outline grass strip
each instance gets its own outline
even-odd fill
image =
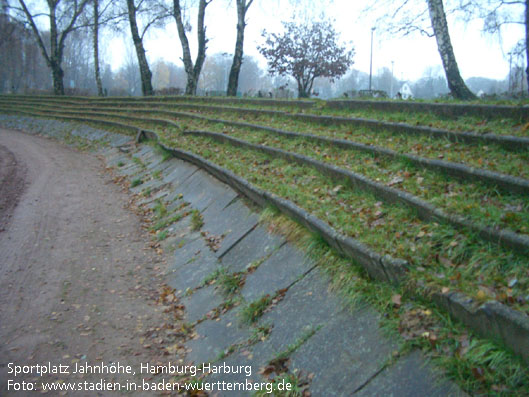
[[[385,131],[374,132],[368,128],[353,128],[346,126],[333,126],[332,128],[298,120],[293,120],[283,117],[272,117],[263,115],[247,116],[234,115],[230,113],[208,112],[197,112],[209,118],[223,116],[222,121],[231,122],[237,122],[242,126],[244,125],[239,121],[244,120],[248,124],[254,124],[258,127],[266,127],[271,133],[275,129],[309,135],[347,141],[368,146],[364,150],[376,151],[377,146],[401,155],[419,156],[441,162],[455,162],[487,170],[525,178],[529,177],[529,167],[525,166],[529,163],[529,151],[511,152],[495,145],[467,145],[446,140],[434,139],[428,136],[413,136]],[[221,122],[217,117],[216,122]]]
[[[394,103],[388,108],[381,110],[368,107],[347,109],[337,109],[327,106],[325,102],[318,102],[307,110],[296,106],[266,106],[268,110],[264,110],[260,103],[250,103],[242,101],[235,102],[218,98],[214,100],[186,97],[177,98],[173,101],[161,98],[143,98],[132,101],[121,98],[108,98],[104,101],[93,98],[85,98],[81,100],[67,97],[63,99],[53,98],[46,98],[46,101],[51,101],[57,104],[104,106],[121,106],[125,105],[158,106],[177,108],[215,108],[224,107],[228,110],[241,112],[278,113],[290,113],[291,117],[302,116],[324,116],[324,122],[332,122],[331,117],[359,119],[349,121],[362,123],[368,120],[373,120],[377,122],[398,124],[405,123],[410,127],[423,127],[461,133],[471,132],[470,141],[493,138],[495,137],[487,135],[505,136],[528,137],[528,125],[521,121],[519,114],[513,114],[513,117],[497,117],[493,108],[487,108],[483,115],[477,115],[461,114],[455,118],[436,114],[430,110],[411,112],[404,108],[408,105],[404,103]],[[0,97],[0,100],[13,102],[28,101],[37,102],[42,101],[42,97]],[[460,139],[465,139],[464,135],[460,135]],[[421,128],[416,130],[421,134]],[[423,133],[433,133],[424,130]],[[347,122],[345,119],[339,122]],[[367,124],[375,125],[367,121]]]
[[[420,166],[449,173],[463,179],[478,179],[488,183],[495,184],[508,191],[529,192],[529,180],[507,174],[497,173],[486,168],[469,168],[463,164],[439,160],[420,157],[414,154],[399,153],[389,149],[368,145],[347,140],[331,138],[316,135],[291,132],[261,125],[254,125],[249,123],[219,119],[213,119],[206,117],[187,113],[145,109],[134,109],[135,113],[142,111],[147,114],[154,113],[172,116],[174,119],[184,117],[196,118],[215,123],[221,123],[239,127],[245,127],[265,130],[285,137],[292,138],[301,137],[315,141],[347,148],[359,150],[409,161]],[[529,150],[528,152],[519,154],[521,158],[506,157],[511,160],[506,167],[502,167],[514,172],[514,175],[518,175],[517,170],[526,170],[524,157],[529,157]],[[487,153],[492,157],[496,152]],[[444,147],[449,148],[450,143]],[[505,153],[502,158],[506,158]],[[493,162],[488,164],[497,164]],[[484,148],[489,149],[486,145]]]
[[[137,102],[142,107],[154,107],[177,110],[182,109],[219,113],[234,113],[239,116],[243,114],[276,117],[282,117],[311,123],[327,125],[345,125],[352,128],[365,127],[375,131],[382,129],[398,133],[407,134],[429,135],[433,138],[447,139],[453,142],[457,142],[489,144],[496,144],[510,150],[523,151],[529,147],[529,135],[526,128],[513,120],[506,120],[488,122],[470,117],[465,117],[456,121],[450,120],[445,123],[446,127],[440,122],[432,122],[431,118],[436,116],[429,114],[422,114],[418,117],[414,117],[408,114],[402,114],[393,120],[388,120],[383,113],[372,112],[367,114],[348,114],[343,111],[332,114],[324,114],[328,112],[317,111],[308,113],[292,113],[281,110],[276,110],[247,107],[212,105],[180,102],[172,105],[162,102],[154,102]],[[104,105],[123,106],[123,102],[113,102]],[[101,104],[88,108],[92,110],[101,109]],[[475,126],[482,127],[469,131],[468,126]],[[509,121],[514,125],[507,125]],[[487,123],[487,128],[482,128]]]
[[[370,192],[388,203],[399,202],[404,204],[417,211],[419,217],[426,221],[441,221],[463,230],[468,229],[472,232],[479,234],[484,239],[516,250],[522,253],[529,254],[529,239],[525,236],[515,233],[510,230],[500,230],[482,225],[475,224],[461,217],[447,214],[416,197],[394,188],[385,186],[367,179],[361,175],[355,174],[331,165],[313,159],[305,156],[272,147],[254,144],[222,134],[206,131],[185,131],[184,134],[188,134],[209,137],[218,142],[227,142],[232,145],[269,154],[273,156],[282,158],[288,161],[312,167],[339,182],[346,180],[355,188]]]
[[[458,214],[495,227],[509,228],[523,234],[529,234],[529,197],[513,194],[495,189],[481,183],[466,183],[442,174],[429,172],[405,161],[373,156],[369,154],[348,151],[331,145],[311,144],[302,138],[285,140],[260,131],[243,128],[226,128],[222,125],[195,121],[179,121],[183,129],[190,130],[197,130],[206,128],[211,131],[231,136],[254,144],[265,145],[310,157],[327,164],[333,165],[367,177],[376,182],[391,187],[396,187],[450,213]]]

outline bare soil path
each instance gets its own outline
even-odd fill
[[[120,186],[112,182],[112,176],[95,155],[69,148],[48,139],[23,133],[0,129],[0,231],[0,256],[0,395],[6,395],[7,380],[14,379],[9,364],[30,365],[50,363],[68,365],[70,372],[79,364],[120,363],[138,368],[140,363],[154,363],[161,358],[166,338],[173,326],[170,316],[156,301],[161,284],[160,267],[164,267],[164,258],[148,247],[149,238],[141,226],[141,219],[130,209],[130,199]],[[134,378],[127,375],[97,375],[75,374],[40,377],[34,373],[17,379],[32,381],[37,388],[42,380],[82,381],[117,380],[123,383]],[[86,392],[75,395],[108,395],[108,392]],[[146,377],[136,374],[134,381]],[[31,393],[21,392],[14,395],[26,395]],[[13,205],[20,195],[19,205]]]
[[[14,209],[25,187],[25,179],[26,169],[23,164],[18,164],[16,158],[10,150],[4,146],[0,145],[0,233],[5,230],[5,228]]]

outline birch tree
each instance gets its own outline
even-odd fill
[[[64,72],[62,65],[65,44],[67,38],[70,33],[80,27],[77,23],[80,16],[83,12],[89,0],[72,0],[68,1],[54,0],[46,0],[46,11],[42,12],[30,10],[25,0],[18,0],[20,7],[18,10],[32,30],[34,36],[48,67],[50,68],[52,76],[54,93],[57,95],[64,95]],[[36,19],[42,17],[47,17],[49,24],[49,45],[45,45],[45,35],[41,32],[37,26]]]
[[[431,23],[439,52],[445,72],[449,90],[455,98],[465,100],[474,99],[475,95],[469,90],[461,76],[459,70],[454,53],[448,29],[448,26],[442,0],[427,0]]]
[[[100,73],[99,52],[99,30],[100,24],[99,20],[100,16],[99,0],[93,0],[93,47],[94,67],[95,77],[97,89],[98,96],[104,96],[103,87]]]
[[[451,41],[443,0],[401,0],[397,2],[389,0],[375,0],[365,11],[381,11],[384,15],[376,21],[378,27],[393,35],[397,34],[404,36],[418,32],[427,36],[436,38],[437,45],[450,92],[454,98],[466,100],[475,98],[474,94],[469,90],[461,76]]]
[[[141,80],[142,92],[144,96],[149,96],[154,94],[152,83],[152,75],[147,58],[143,42],[148,29],[154,26],[162,26],[168,15],[163,7],[156,0],[126,0],[128,20],[133,42],[137,57]],[[139,27],[138,18],[143,18],[141,31]]]
[[[232,65],[230,71],[227,92],[227,96],[236,96],[238,85],[240,71],[243,59],[244,33],[245,31],[246,23],[245,19],[247,11],[252,4],[254,0],[236,0],[237,12],[237,35],[234,55]]]
[[[103,96],[104,94],[100,68],[100,53],[99,49],[100,33],[101,29],[110,26],[117,27],[124,19],[127,14],[120,10],[119,3],[113,0],[90,0],[92,4],[87,7],[87,11],[85,14],[85,24],[91,28],[92,48],[92,53],[94,68],[94,75],[98,96]]]
[[[206,56],[206,47],[207,43],[205,23],[205,17],[206,7],[210,4],[212,0],[199,0],[198,6],[197,29],[197,36],[198,46],[197,55],[195,61],[192,60],[189,42],[186,31],[186,25],[184,21],[183,10],[183,6],[179,0],[173,0],[173,16],[175,20],[182,49],[184,67],[187,77],[185,92],[186,95],[196,95],[198,81]]]

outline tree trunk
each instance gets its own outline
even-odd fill
[[[298,98],[309,98],[310,96],[309,92],[307,90],[306,83],[302,80],[304,79],[297,79],[298,89]]]
[[[89,0],[83,0],[80,5],[76,2],[71,18],[63,31],[59,34],[57,23],[56,8],[59,1],[54,1],[48,0],[50,28],[49,33],[50,38],[49,53],[40,34],[33,17],[29,11],[24,0],[18,0],[21,8],[25,15],[48,67],[51,69],[54,91],[55,95],[64,95],[64,85],[63,81],[64,73],[61,66],[65,41],[69,34],[74,28],[77,19],[83,11],[86,5]]]
[[[474,94],[469,90],[461,76],[459,70],[455,57],[449,34],[447,22],[442,0],[427,0],[432,27],[436,38],[439,53],[441,57],[447,80],[449,89],[454,98],[468,100],[476,98]]]
[[[136,18],[136,8],[133,0],[127,0],[128,14],[130,27],[134,45],[136,50],[140,72],[142,87],[142,92],[144,96],[149,96],[153,95],[152,78],[152,73],[150,70],[143,45],[142,39],[139,34]]]
[[[239,76],[243,58],[244,33],[246,24],[245,21],[245,15],[253,0],[250,0],[246,5],[246,0],[237,0],[237,14],[238,18],[237,27],[237,34],[235,50],[232,65],[230,71],[227,92],[227,96],[236,96],[237,93]]]
[[[185,92],[186,95],[196,95],[198,81],[205,59],[206,44],[207,44],[204,22],[205,16],[205,10],[209,2],[205,0],[200,0],[197,25],[198,50],[197,57],[194,64],[191,58],[189,43],[186,34],[181,11],[180,0],[173,0],[173,11],[182,48],[184,68],[187,76],[187,80]]]
[[[63,95],[65,94],[63,81],[64,73],[61,67],[62,53],[61,49],[59,45],[58,37],[58,33],[56,21],[56,10],[55,6],[50,6],[50,12],[49,16],[50,20],[50,50],[49,65],[51,69],[52,73],[52,77],[54,90],[54,95]]]
[[[99,56],[99,47],[98,43],[99,35],[99,13],[98,0],[93,0],[94,2],[93,7],[94,5],[94,15],[93,38],[94,61],[95,77],[96,83],[98,96],[102,97],[104,95],[100,73]]]
[[[527,77],[527,89],[529,92],[529,0],[525,0],[525,61],[526,63],[525,74]]]
[[[64,73],[61,66],[59,61],[53,56],[50,61],[50,67],[52,72],[52,76],[54,91],[54,95],[64,95],[65,93],[63,80],[64,76]]]
[[[198,51],[193,70],[194,80],[194,90],[193,95],[196,95],[196,89],[197,85],[205,59],[206,47],[207,41],[206,37],[205,18],[205,10],[210,0],[208,1],[204,0],[200,0],[197,24],[197,29]]]

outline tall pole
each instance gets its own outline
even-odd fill
[[[370,66],[369,85],[369,91],[373,90],[372,89],[372,69],[373,51],[373,34],[375,30],[375,27],[372,27],[371,30],[371,47],[370,62]]]
[[[391,73],[390,90],[390,98],[393,98],[393,89],[394,71],[394,62],[392,59],[391,64]]]
[[[510,52],[508,53],[509,57],[509,86],[508,91],[509,93],[512,92],[512,52]]]
[[[523,97],[524,90],[523,88],[524,84],[523,83],[524,78],[523,67],[523,60],[520,67],[519,66],[520,74],[520,95],[522,99]]]

